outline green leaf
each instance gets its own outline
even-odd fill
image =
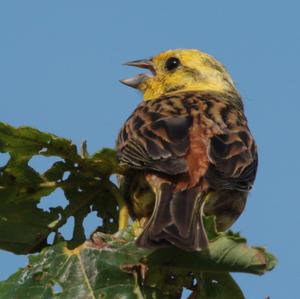
[[[205,219],[206,224],[213,228],[214,234],[209,234],[213,237],[208,250],[197,252],[186,252],[176,248],[167,248],[158,250],[152,253],[147,256],[147,263],[152,274],[148,276],[148,284],[164,289],[168,294],[172,294],[176,299],[183,286],[194,291],[190,298],[217,298],[222,299],[231,298],[240,299],[244,298],[242,292],[232,279],[228,272],[241,272],[257,274],[262,274],[273,269],[276,264],[276,258],[271,254],[262,248],[248,246],[245,239],[231,232],[223,233],[216,233],[214,219],[210,217]]]
[[[193,298],[231,298],[240,299],[244,298],[238,287],[227,272],[234,271],[260,274],[271,269],[270,263],[275,261],[273,257],[262,249],[247,247],[242,238],[228,234],[223,234],[211,243],[209,251],[193,252],[186,252],[172,247],[158,250],[152,250],[136,247],[130,230],[111,235],[100,233],[95,233],[91,240],[73,250],[67,249],[65,241],[44,250],[39,255],[30,257],[29,265],[22,269],[0,284],[0,297],[5,299],[24,298],[128,298],[179,298],[184,286],[193,290]],[[55,294],[54,284],[59,284],[62,289],[61,294]],[[219,296],[224,293],[224,297]]]
[[[36,129],[29,127],[25,127],[15,128],[9,125],[0,122],[0,152],[8,152],[11,154],[15,155],[18,159],[22,159],[26,160],[34,155],[40,154],[47,156],[58,156],[69,159],[76,158],[77,154],[76,146],[72,144],[68,139],[60,138],[52,134],[42,132]]]
[[[74,216],[75,222],[73,237],[68,246],[74,247],[84,242],[86,238],[82,224],[84,219],[92,210],[97,211],[98,215],[103,218],[102,231],[115,232],[117,228],[117,205],[115,197],[111,189],[111,182],[107,179],[116,166],[113,150],[106,149],[97,154],[92,158],[83,158],[77,151],[76,146],[66,139],[28,127],[15,128],[0,122],[0,152],[10,154],[10,159],[0,170],[0,248],[19,254],[37,252],[47,245],[47,237],[51,232],[55,232],[67,222],[68,217]],[[49,195],[58,188],[62,188],[69,204],[65,209],[58,207],[45,211],[37,207],[42,198]],[[28,165],[32,157],[38,156],[54,156],[64,160],[56,162],[44,173],[40,173]],[[63,179],[66,172],[70,173],[67,179]]]
[[[105,161],[110,163],[105,163],[106,167],[107,165],[106,170],[103,166],[102,169],[102,170],[105,174],[105,171],[109,176],[112,172],[113,174],[117,168],[118,170],[118,162],[116,158],[116,151],[112,149],[106,148],[105,148],[100,151],[96,153],[92,156],[92,162],[93,160],[95,164],[100,163],[104,164],[102,163]]]
[[[138,268],[134,269],[129,266],[137,264],[144,251],[136,249],[136,255],[131,252],[131,247],[127,248],[122,244],[122,240],[114,241],[112,246],[104,239],[99,237],[93,242],[87,242],[74,250],[67,249],[65,241],[59,244],[43,250],[40,255],[30,257],[29,265],[25,268],[20,270],[14,275],[10,277],[7,281],[0,283],[0,298],[14,299],[19,298],[25,299],[50,298],[105,298],[109,299],[118,298],[165,298],[159,290],[147,287],[141,289],[139,282],[141,278]],[[58,284],[62,289],[62,293],[55,293],[54,285]],[[118,247],[122,246],[125,250],[118,250],[116,243],[118,243]]]

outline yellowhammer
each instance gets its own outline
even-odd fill
[[[120,81],[126,85],[139,89],[145,97],[126,122],[120,132],[117,143],[119,161],[128,170],[126,175],[121,178],[121,187],[134,217],[144,223],[143,230],[137,240],[138,245],[144,247],[157,247],[173,245],[186,250],[201,250],[209,245],[203,222],[202,215],[215,215],[219,231],[228,228],[239,216],[244,208],[248,193],[254,181],[257,168],[257,155],[256,146],[248,127],[241,98],[230,76],[222,65],[212,57],[197,50],[168,50],[150,59],[131,61],[126,65],[149,69],[153,75],[141,74],[136,77]]]

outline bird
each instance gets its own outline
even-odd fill
[[[223,65],[213,57],[197,49],[176,49],[162,52],[148,59],[135,60],[125,63],[125,65],[146,69],[146,72],[128,79],[121,80],[121,83],[140,91],[143,99],[125,122],[118,135],[116,145],[119,164],[125,169],[125,174],[120,177],[120,188],[129,207],[131,216],[142,224],[142,230],[136,240],[138,246],[146,248],[156,248],[172,246],[188,251],[200,251],[208,248],[209,242],[203,219],[204,216],[215,216],[217,229],[223,232],[234,223],[244,210],[248,195],[254,183],[258,162],[257,147],[247,123],[242,99],[233,80]]]

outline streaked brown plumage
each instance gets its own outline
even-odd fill
[[[206,215],[216,215],[218,228],[223,230],[229,227],[239,216],[244,208],[248,193],[254,181],[257,167],[257,155],[255,143],[248,128],[241,99],[235,88],[224,90],[197,90],[193,91],[181,90],[160,96],[154,100],[143,101],[127,120],[120,132],[117,143],[118,155],[121,164],[127,167],[128,173],[122,180],[122,189],[127,200],[130,204],[132,213],[135,218],[140,219],[145,217],[147,221],[143,231],[136,242],[141,246],[146,247],[158,247],[170,244],[188,250],[199,250],[207,247],[208,242],[202,220],[203,210]]]

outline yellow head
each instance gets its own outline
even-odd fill
[[[177,49],[163,52],[149,59],[138,60],[126,63],[126,65],[149,69],[153,75],[145,74],[140,74],[132,78],[120,81],[129,86],[139,89],[144,95],[144,100],[150,100],[158,98],[163,95],[174,93],[181,91],[218,91],[222,92],[227,91],[236,91],[234,84],[230,76],[227,72],[223,65],[211,56],[198,50],[190,49]]]

